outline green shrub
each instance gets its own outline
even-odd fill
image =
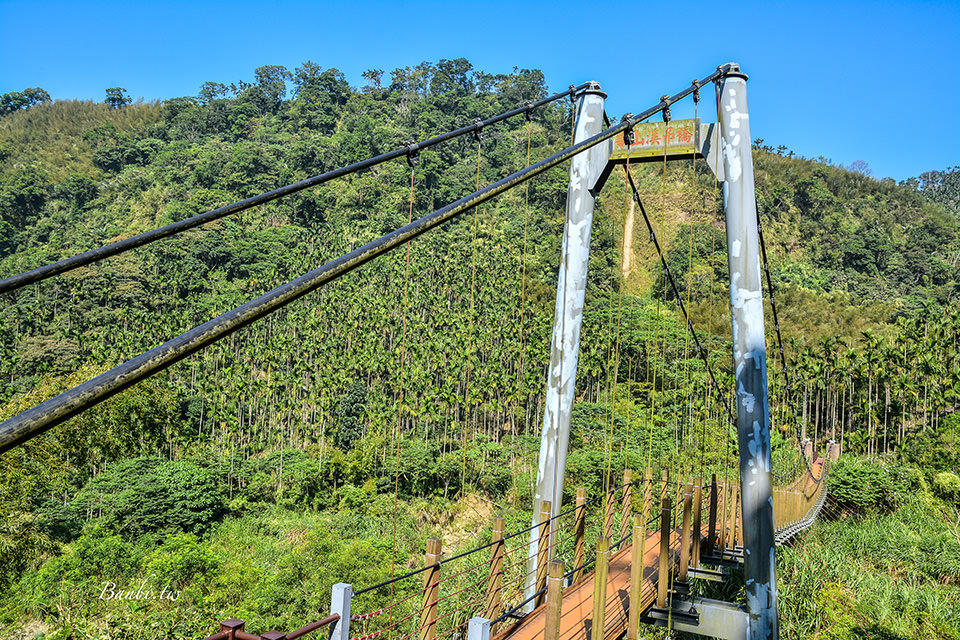
[[[960,503],[960,477],[954,473],[948,472],[942,472],[935,475],[933,481],[933,487],[936,494],[943,499],[956,503]]]
[[[34,613],[42,616],[53,615],[54,611],[73,610],[89,605],[92,599],[97,599],[104,589],[125,585],[132,579],[137,565],[136,558],[127,542],[104,527],[96,525],[90,527],[61,555],[47,560],[35,574],[26,573],[17,590],[19,594],[18,602],[27,606]]]
[[[86,484],[70,504],[77,518],[97,521],[122,533],[129,538],[136,538],[150,532],[188,532],[202,534],[223,515],[225,508],[223,499],[211,473],[187,461],[163,461],[152,458],[138,458],[117,463]]]
[[[144,574],[148,576],[156,576],[157,583],[179,588],[185,586],[198,575],[205,576],[213,573],[220,567],[220,560],[210,548],[204,545],[192,533],[180,533],[169,536],[164,543],[144,560]]]
[[[903,459],[923,469],[930,469],[938,471],[960,470],[960,412],[944,416],[936,431],[927,429],[919,431],[903,442],[902,449]]]
[[[889,508],[893,503],[896,486],[889,469],[881,462],[870,462],[850,456],[845,456],[838,461],[830,471],[829,481],[829,493],[833,501],[842,508],[858,511]]]

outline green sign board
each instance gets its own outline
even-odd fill
[[[625,141],[625,132],[618,135],[614,140],[613,149],[610,160],[615,162],[636,161],[641,162],[662,159],[666,155],[667,159],[680,159],[701,156],[702,152],[701,130],[699,118],[687,120],[676,120],[669,123],[641,123],[634,127],[634,142],[628,147]]]

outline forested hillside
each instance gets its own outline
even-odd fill
[[[563,165],[417,240],[396,250],[0,458],[0,626],[61,637],[203,636],[218,619],[237,614],[261,627],[296,628],[323,607],[333,581],[373,582],[420,552],[425,533],[447,534],[475,503],[489,503],[525,522],[536,463],[567,181]],[[960,497],[960,312],[960,213],[957,166],[898,184],[758,143],[755,153],[758,197],[790,375],[777,364],[773,326],[769,330],[778,465],[792,463],[794,435],[842,442],[844,453],[912,470],[921,506],[892,491],[866,504],[838,503],[836,514],[887,514],[908,504],[913,523],[952,522]],[[0,278],[468,124],[548,95],[539,70],[487,75],[460,59],[365,74],[366,86],[352,88],[336,68],[260,66],[249,83],[205,82],[196,95],[145,104],[44,101],[0,116]],[[468,135],[422,152],[415,172],[403,161],[384,164],[0,297],[0,419],[5,419],[459,197],[567,146],[571,135],[571,105],[562,101],[486,129],[479,144]],[[718,471],[730,466],[734,444],[659,268],[642,222],[627,204],[622,173],[616,173],[601,195],[593,235],[568,486],[603,487],[605,470],[651,466]],[[722,386],[729,386],[729,325],[725,241],[720,193],[704,162],[633,166],[643,198]],[[132,582],[153,572],[171,577],[184,599],[125,607],[96,598],[105,581]],[[918,581],[946,586],[933,602],[960,595],[960,561],[917,570]],[[960,634],[934,616],[936,633]],[[960,557],[948,535],[937,544]]]

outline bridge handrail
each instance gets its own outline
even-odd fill
[[[547,520],[509,534],[498,540],[495,540],[483,545],[441,560],[437,562],[358,590],[353,593],[355,597],[395,583],[422,573],[434,567],[443,565],[484,550],[530,532],[537,528],[542,527],[544,523],[552,523],[574,512],[582,507],[578,505],[561,512]],[[615,487],[586,501],[583,506],[589,505],[628,486],[635,485],[643,481],[639,479]]]
[[[293,640],[336,622],[342,617],[335,613],[331,615],[286,634],[280,634],[276,632],[268,632],[263,635],[250,634],[244,630],[245,623],[241,620],[233,619],[221,623],[221,628],[219,632],[203,639],[204,640],[263,640],[270,637],[282,637],[288,640]]]

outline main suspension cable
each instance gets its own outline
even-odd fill
[[[530,111],[577,92],[591,83],[584,83],[538,101],[529,103],[483,120],[477,120],[469,125],[441,134],[420,142],[412,142],[391,151],[290,184],[158,228],[15,275],[0,280],[0,293],[5,293],[45,279],[187,230],[341,177],[367,169],[388,161],[413,155],[424,149],[465,134],[478,132],[484,127]]]
[[[614,137],[693,92],[692,86],[646,110],[532,165],[520,170],[327,263],[257,298],[219,316],[76,387],[0,423],[0,454],[28,440],[202,349],[374,259],[457,216],[598,144]],[[712,82],[740,69],[736,64],[725,64],[708,76],[700,83]],[[639,197],[631,179],[635,199]]]

